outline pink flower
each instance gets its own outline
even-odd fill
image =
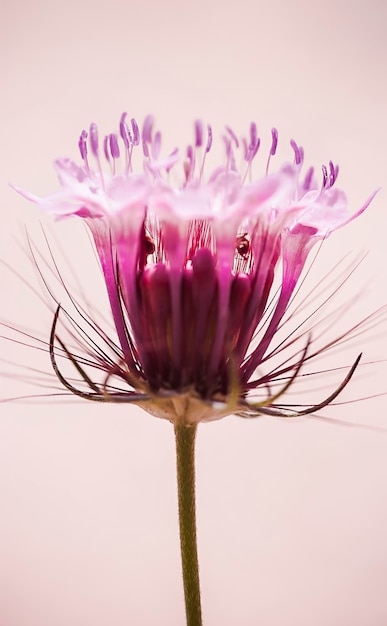
[[[104,173],[96,124],[91,124],[89,133],[82,132],[79,143],[83,166],[68,159],[59,159],[54,163],[62,189],[42,199],[16,189],[44,210],[61,218],[75,216],[86,221],[92,233],[103,271],[119,343],[115,348],[115,362],[95,356],[95,361],[106,373],[105,384],[95,383],[57,336],[58,307],[51,332],[50,349],[53,366],[62,383],[74,393],[95,401],[135,402],[154,415],[187,424],[214,419],[233,413],[250,416],[254,414],[303,415],[324,406],[336,397],[352,376],[358,363],[359,357],[340,386],[324,401],[307,407],[287,409],[277,401],[296,379],[304,363],[319,354],[310,352],[311,336],[285,363],[262,376],[257,373],[270,359],[269,349],[274,342],[313,245],[364,212],[372,197],[353,215],[348,212],[345,194],[335,186],[338,170],[332,163],[323,170],[322,184],[318,185],[311,169],[302,177],[303,151],[292,139],[293,163],[284,164],[277,173],[269,173],[270,161],[276,152],[278,136],[274,128],[265,176],[251,182],[252,165],[260,146],[255,124],[251,124],[249,137],[239,139],[229,126],[224,133],[225,162],[208,175],[204,166],[212,144],[212,131],[209,125],[205,132],[201,121],[195,122],[193,143],[181,157],[177,149],[161,157],[161,133],[153,131],[153,119],[148,115],[140,132],[134,118],[128,126],[125,113],[120,119],[120,141],[114,133],[104,138],[103,155],[110,166],[110,174]],[[64,378],[58,366],[55,348],[56,340],[81,374],[89,390],[77,389]],[[126,390],[115,390],[108,382],[113,375],[128,385]],[[252,402],[248,395],[257,390],[266,393],[263,400]],[[273,294],[275,276],[282,273],[280,290]],[[281,389],[273,394],[270,384],[286,379]],[[141,160],[140,173],[134,173],[134,162]],[[89,151],[95,164],[94,170],[90,165]],[[237,167],[237,156],[243,166]]]

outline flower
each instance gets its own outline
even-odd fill
[[[206,177],[205,163],[212,146],[212,128],[195,121],[193,143],[182,158],[176,148],[166,158],[161,156],[161,133],[153,131],[153,117],[146,117],[141,131],[133,118],[129,125],[123,113],[118,134],[107,135],[100,150],[97,126],[93,123],[78,139],[83,165],[59,158],[54,164],[62,189],[44,198],[15,189],[57,218],[75,216],[86,222],[92,234],[103,272],[119,346],[97,328],[99,336],[114,352],[113,358],[105,358],[96,350],[92,353],[95,367],[107,374],[103,384],[94,382],[85,369],[84,362],[67,348],[56,331],[61,305],[56,310],[50,338],[50,351],[53,368],[66,389],[93,401],[135,402],[154,415],[189,425],[235,413],[245,416],[264,414],[292,416],[310,413],[333,401],[350,380],[361,357],[357,358],[342,382],[324,401],[305,407],[288,408],[278,401],[298,377],[303,365],[320,353],[312,350],[313,336],[302,334],[304,345],[295,347],[292,356],[264,374],[258,373],[273,355],[297,342],[292,332],[280,347],[272,348],[313,246],[364,212],[373,196],[354,214],[348,213],[345,193],[335,187],[339,169],[330,162],[319,185],[311,167],[302,177],[304,151],[292,140],[293,162],[284,164],[277,173],[270,173],[271,160],[277,151],[278,132],[272,128],[272,140],[264,177],[252,182],[252,166],[261,144],[255,123],[251,124],[248,138],[239,139],[229,126],[223,135],[225,161]],[[87,389],[77,388],[63,376],[57,361],[57,345],[79,372]],[[126,385],[125,390],[109,384],[113,375]],[[110,174],[103,170],[101,152],[110,167]],[[135,173],[135,160],[142,160],[141,172]],[[251,401],[251,393],[261,392],[260,401]],[[275,277],[281,275],[280,287],[275,293]],[[340,336],[321,350],[340,342]],[[236,165],[237,156],[241,157],[242,167]]]

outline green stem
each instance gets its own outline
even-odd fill
[[[196,425],[188,427],[184,425],[175,424],[178,495],[181,554],[185,601],[187,626],[202,626],[199,576],[196,531],[195,490],[195,447]]]

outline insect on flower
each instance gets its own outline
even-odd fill
[[[237,237],[236,240],[236,250],[239,255],[243,258],[247,258],[248,255],[250,250],[250,245],[249,241],[246,237],[247,233],[244,233],[244,234]]]
[[[224,130],[224,162],[207,174],[206,162],[212,146],[212,129],[195,120],[194,139],[182,157],[177,149],[161,157],[161,133],[153,130],[153,117],[147,116],[141,130],[133,118],[128,124],[125,113],[120,119],[119,134],[106,135],[101,148],[96,124],[81,133],[79,143],[82,165],[62,157],[54,162],[61,190],[42,198],[16,188],[26,198],[38,204],[42,210],[60,218],[77,217],[89,227],[102,268],[118,340],[109,336],[82,313],[83,321],[96,332],[105,348],[98,347],[79,330],[77,341],[86,357],[66,346],[58,330],[58,321],[64,312],[58,304],[53,321],[49,344],[52,366],[62,385],[74,394],[93,401],[134,402],[156,416],[187,425],[219,418],[232,413],[248,417],[257,415],[296,416],[315,412],[335,399],[352,377],[361,357],[357,357],[338,386],[324,398],[311,405],[287,405],[283,399],[305,365],[342,340],[344,334],[316,349],[313,334],[303,330],[303,321],[276,344],[313,246],[360,215],[372,201],[373,195],[351,216],[344,192],[335,187],[339,168],[331,162],[324,168],[320,185],[312,167],[303,175],[304,150],[292,140],[293,162],[284,164],[276,173],[271,173],[271,162],[277,150],[278,134],[274,128],[264,176],[253,181],[252,166],[260,147],[256,124],[252,123],[247,137],[239,138],[229,126]],[[81,379],[79,387],[61,373],[60,357],[68,359]],[[93,379],[93,370],[106,374],[102,382]],[[136,173],[135,160],[143,161]],[[67,314],[75,333],[78,328]]]

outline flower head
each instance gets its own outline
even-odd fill
[[[141,131],[133,118],[129,125],[123,113],[117,134],[106,135],[101,149],[95,123],[79,139],[82,166],[68,159],[59,159],[54,163],[62,189],[44,198],[17,190],[47,212],[61,218],[75,216],[85,221],[91,231],[102,268],[118,338],[113,360],[94,355],[95,363],[107,373],[104,384],[95,383],[74,354],[68,350],[56,332],[60,306],[55,313],[50,342],[52,364],[63,385],[78,395],[95,401],[135,402],[153,414],[189,424],[221,417],[231,413],[289,415],[307,414],[330,402],[348,382],[357,366],[358,358],[339,387],[323,401],[309,407],[288,409],[277,401],[297,378],[304,363],[318,354],[311,349],[312,339],[309,335],[285,362],[264,374],[258,373],[277,349],[272,347],[313,246],[364,212],[372,197],[354,214],[348,213],[345,193],[335,187],[338,166],[323,167],[322,183],[318,184],[312,168],[302,175],[304,153],[292,139],[293,162],[285,164],[274,174],[269,165],[277,150],[278,133],[274,128],[264,177],[252,181],[252,166],[261,145],[254,122],[250,127],[249,136],[240,138],[227,126],[224,135],[224,162],[208,174],[205,163],[212,146],[212,128],[195,121],[193,142],[182,157],[176,149],[166,156],[161,156],[161,133],[153,131],[153,117],[146,117]],[[57,345],[82,376],[87,389],[78,389],[63,376],[57,363]],[[123,390],[109,384],[112,376],[119,377],[126,386]],[[249,393],[261,391],[260,401],[250,402]],[[280,287],[273,293],[277,274],[281,275]],[[143,161],[139,172],[135,172],[135,161]],[[287,347],[295,342],[291,334]],[[109,174],[101,161],[106,160]],[[111,338],[102,337],[111,346]]]

